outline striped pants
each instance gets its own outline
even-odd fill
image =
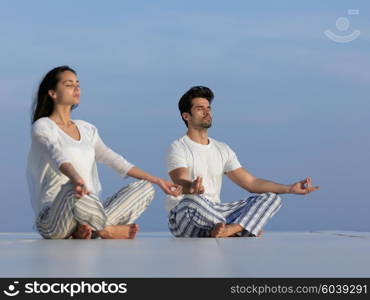
[[[191,195],[195,198],[187,198],[186,196],[169,212],[169,221],[168,225],[172,234],[177,237],[210,237],[212,230],[217,223],[234,224],[238,224],[245,229],[237,235],[242,236],[256,236],[267,222],[281,207],[281,197],[274,193],[263,193],[254,195],[246,199],[229,203],[215,203],[210,201],[201,195]]]
[[[74,197],[73,185],[70,181],[63,185],[60,191],[50,206],[44,207],[37,216],[35,224],[38,231],[43,238],[48,239],[62,239],[69,238],[76,229],[79,223],[84,223],[90,225],[94,231],[101,230],[110,225],[121,225],[133,223],[150,204],[154,197],[155,191],[151,183],[145,180],[141,180],[129,184],[110,197],[109,196],[103,204],[96,195],[92,193],[84,196],[79,199]]]

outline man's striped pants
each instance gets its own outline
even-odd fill
[[[79,223],[87,224],[91,226],[94,231],[101,230],[110,225],[119,225],[130,224],[134,222],[148,206],[154,198],[155,191],[151,183],[144,180],[140,180],[129,184],[121,189],[111,197],[109,197],[102,203],[96,195],[92,193],[84,196],[79,199],[74,197],[73,184],[69,181],[61,187],[61,189],[52,203],[41,210],[36,219],[36,227],[41,236],[46,239],[62,239],[69,238],[76,229]]]
[[[267,222],[280,208],[282,204],[280,196],[274,193],[263,193],[254,195],[246,199],[241,200],[228,203],[216,203],[209,200],[201,195],[191,195],[191,197],[185,196],[169,213],[169,220],[168,225],[172,234],[177,237],[210,237],[212,230],[217,223],[234,224],[238,224],[245,229],[237,235],[242,236],[257,236],[263,227]]]

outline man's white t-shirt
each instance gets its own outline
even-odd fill
[[[177,168],[187,168],[190,176],[190,180],[194,181],[200,175],[203,179],[203,185],[205,189],[204,196],[211,201],[218,203],[220,203],[220,195],[223,175],[228,172],[232,171],[241,167],[241,166],[235,153],[227,144],[209,138],[209,143],[205,145],[195,142],[187,135],[184,136],[174,141],[169,148],[167,155],[166,162],[168,173]],[[166,208],[168,212],[180,202],[184,195],[181,195],[177,197],[167,196],[166,201]],[[186,197],[191,197],[194,195],[186,195]]]

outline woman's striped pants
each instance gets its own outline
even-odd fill
[[[62,239],[69,238],[76,229],[79,223],[89,224],[94,231],[101,230],[107,226],[112,225],[118,225],[131,224],[136,220],[152,201],[154,197],[155,191],[151,183],[144,180],[140,180],[129,184],[121,189],[111,197],[109,197],[102,203],[96,195],[92,193],[84,196],[79,199],[74,197],[73,184],[69,181],[61,187],[61,189],[52,203],[41,210],[36,219],[36,227],[41,236],[46,239]]]
[[[263,193],[254,195],[246,199],[241,200],[228,203],[215,203],[200,195],[191,195],[191,198],[185,196],[169,213],[169,220],[168,225],[172,234],[177,237],[210,237],[212,230],[217,223],[234,224],[238,224],[245,229],[237,235],[242,236],[256,236],[267,222],[281,207],[281,197],[274,193]]]

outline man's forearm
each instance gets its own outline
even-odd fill
[[[280,184],[270,181],[259,178],[256,178],[252,183],[249,188],[249,192],[254,193],[260,194],[263,193],[270,192],[278,194],[282,194],[289,193],[290,191],[291,186],[290,185],[286,185]]]

